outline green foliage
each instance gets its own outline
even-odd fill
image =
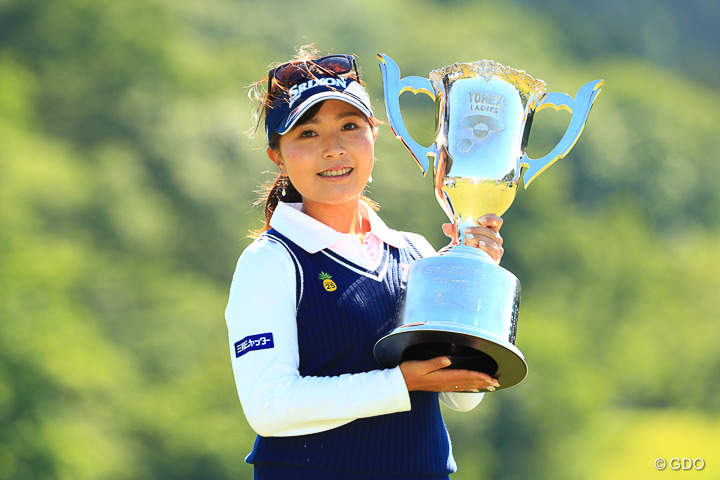
[[[546,80],[550,90],[574,93],[580,85],[599,77],[607,80],[577,147],[519,196],[504,218],[505,267],[520,278],[524,290],[517,344],[529,361],[529,377],[515,388],[488,396],[473,413],[446,413],[460,469],[454,479],[645,478],[657,457],[704,457],[710,477],[716,470],[720,356],[717,350],[720,276],[718,178],[711,140],[719,128],[720,98],[714,88],[716,34],[687,26],[711,22],[720,9],[708,2],[683,2],[684,17],[673,2],[568,2],[410,1],[348,4],[248,0],[114,2],[107,0],[0,0],[0,479],[251,478],[251,469],[242,462],[253,440],[234,390],[222,313],[234,264],[262,213],[251,208],[257,186],[269,177],[262,138],[247,140],[242,133],[252,127],[245,86],[261,78],[268,64],[289,57],[295,46],[315,41],[320,49],[358,53],[378,116],[385,119],[376,52],[387,53],[399,63],[403,76],[420,75],[454,62],[491,58]],[[424,179],[409,154],[384,125],[376,146],[377,163],[370,192],[390,226],[424,234],[437,248],[447,243],[439,225],[447,220],[433,197],[430,173]],[[401,99],[406,122],[421,143],[433,140],[434,106],[428,98],[405,93]],[[545,110],[536,117],[529,151],[535,158],[550,150],[567,125],[568,115]]]

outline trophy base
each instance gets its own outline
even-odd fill
[[[512,273],[486,259],[484,253],[476,248],[459,245],[448,248],[439,256],[420,258],[410,265],[406,289],[398,302],[395,328],[377,342],[374,349],[375,358],[386,368],[394,367],[406,360],[425,360],[441,356],[449,356],[452,362],[451,368],[480,371],[498,379],[502,390],[522,382],[527,373],[527,365],[521,351],[514,345],[520,298],[520,283]]]
[[[424,360],[444,356],[450,357],[452,364],[448,368],[472,370],[482,372],[498,379],[500,386],[495,391],[509,388],[518,384],[526,377],[528,369],[524,357],[518,348],[512,344],[500,339],[488,332],[483,332],[475,328],[467,328],[465,332],[456,324],[446,326],[453,331],[442,330],[443,325],[434,321],[431,326],[426,323],[405,325],[397,328],[377,342],[374,351],[376,357],[383,367],[390,368],[408,360]]]

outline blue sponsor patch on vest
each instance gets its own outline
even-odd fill
[[[237,358],[251,351],[273,348],[274,344],[272,333],[264,333],[262,334],[248,336],[234,344],[236,358]]]

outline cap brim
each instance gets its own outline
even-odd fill
[[[291,112],[287,119],[276,129],[276,133],[283,135],[290,131],[294,127],[297,122],[308,109],[314,105],[325,100],[334,99],[343,101],[355,107],[362,112],[365,116],[369,118],[373,116],[373,112],[369,108],[363,101],[353,96],[343,92],[335,91],[324,91],[311,96],[303,102]]]

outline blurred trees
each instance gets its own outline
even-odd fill
[[[581,84],[599,77],[607,80],[577,147],[520,195],[505,217],[506,256],[502,264],[520,278],[524,289],[517,343],[528,359],[531,374],[519,387],[488,397],[474,413],[446,413],[460,467],[456,478],[641,478],[654,472],[653,459],[669,455],[706,458],[708,475],[715,471],[718,391],[720,329],[717,323],[720,256],[717,252],[720,197],[711,139],[719,126],[720,97],[713,88],[717,73],[708,59],[717,40],[707,28],[690,33],[687,25],[717,17],[718,7],[692,1],[680,16],[671,2],[652,3],[657,21],[614,37],[605,30],[616,21],[613,11],[597,7],[592,17],[559,0],[540,4],[454,1],[376,2],[331,7],[316,1],[297,3],[216,0],[210,4],[182,1],[1,0],[0,15],[0,477],[19,479],[68,478],[251,478],[243,460],[253,440],[235,395],[222,313],[233,266],[260,214],[249,207],[268,167],[260,139],[247,141],[242,132],[252,126],[244,86],[261,77],[268,63],[289,57],[295,46],[315,40],[321,49],[359,54],[379,118],[385,118],[381,82],[373,56],[380,51],[396,58],[404,75],[423,75],[450,62],[492,58],[545,79],[550,90],[574,93]],[[446,242],[438,227],[445,219],[409,154],[384,126],[375,152],[379,160],[371,190],[388,225],[425,234],[438,248]],[[562,113],[542,111],[536,119],[530,153],[542,155],[563,132]],[[433,108],[429,101],[403,95],[406,121],[425,143],[432,138]],[[650,6],[624,3],[627,18],[639,18]],[[650,48],[659,45],[676,56],[667,59]]]

